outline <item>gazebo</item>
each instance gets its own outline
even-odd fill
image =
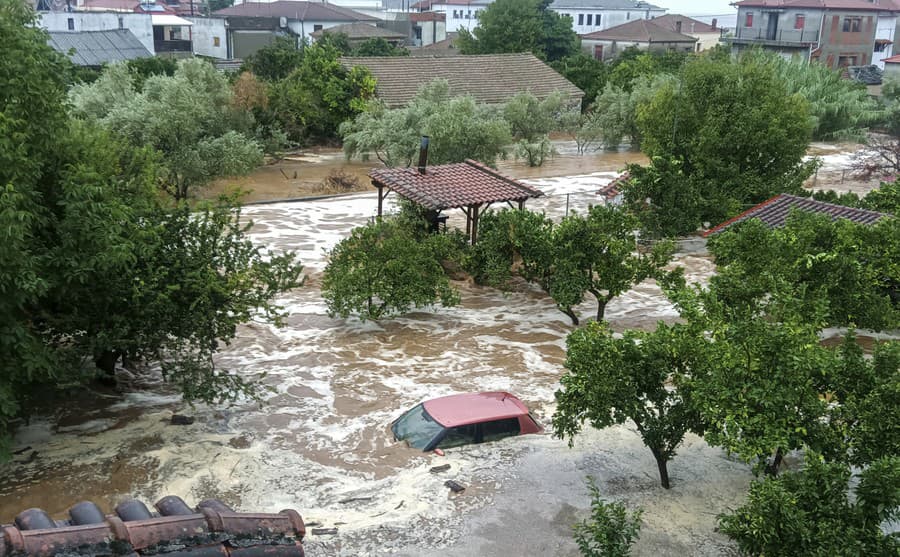
[[[391,191],[428,209],[439,212],[445,209],[460,208],[466,216],[466,233],[472,244],[476,243],[479,217],[492,203],[505,202],[512,207],[515,202],[520,210],[527,199],[542,196],[542,192],[521,182],[505,176],[493,169],[476,161],[467,159],[463,163],[429,166],[422,164],[417,168],[389,168],[373,170],[369,174],[373,185],[378,191],[378,216],[382,217],[383,201]]]

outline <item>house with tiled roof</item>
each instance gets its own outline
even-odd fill
[[[360,57],[343,57],[340,64],[348,68],[359,66],[367,68],[376,79],[376,96],[389,107],[403,107],[412,100],[421,86],[435,79],[447,79],[451,95],[470,95],[478,102],[488,104],[504,104],[519,92],[529,91],[540,98],[545,98],[558,90],[568,97],[572,105],[579,105],[584,94],[581,90],[546,64],[530,53],[518,54],[503,54],[456,56]]]
[[[873,224],[881,219],[891,217],[884,213],[818,201],[812,198],[795,196],[788,194],[780,194],[755,206],[732,218],[712,228],[702,235],[708,237],[719,233],[746,220],[757,219],[770,228],[779,228],[784,226],[792,211],[797,210],[817,214],[828,215],[832,220],[846,219],[859,224]]]
[[[299,47],[303,40],[313,40],[312,33],[340,25],[358,23],[373,25],[379,20],[375,17],[326,2],[313,2],[286,0],[279,0],[274,2],[252,3],[244,3],[216,11],[212,15],[217,18],[224,19],[228,37],[226,43],[228,47],[227,59],[243,59],[270,43],[278,36],[294,37]]]
[[[694,52],[697,38],[673,31],[657,25],[649,20],[641,19],[601,31],[592,32],[581,36],[583,50],[598,60],[608,60],[614,58],[627,48],[633,47],[649,51],[667,51]]]
[[[427,11],[423,12],[408,13],[413,30],[413,36],[414,46],[419,47],[427,47],[431,45],[445,41],[448,37],[446,26],[446,14],[432,11]]]
[[[900,54],[897,54],[883,60],[884,67],[882,79],[900,79]]]
[[[666,14],[652,19],[651,22],[659,26],[697,39],[695,46],[695,51],[700,52],[713,48],[719,44],[722,33],[722,29],[716,26],[717,20],[714,18],[710,24],[685,16],[677,14]]]
[[[816,61],[834,69],[873,64],[883,69],[885,59],[892,56],[898,15],[900,8],[895,0],[742,0],[733,4],[738,8],[737,23],[733,36],[726,38],[734,53],[753,48],[770,50],[787,57],[797,56],[804,60]]]

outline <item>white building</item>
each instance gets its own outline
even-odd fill
[[[155,53],[154,42],[154,30],[151,14],[144,13],[124,12],[63,12],[39,12],[39,26],[51,32],[68,32],[101,31],[120,29],[129,29],[147,50],[151,53]]]
[[[462,29],[470,31],[478,25],[478,18],[480,13],[494,1],[492,0],[423,0],[412,5],[411,9],[423,12],[435,12],[445,15],[445,32],[454,33]]]
[[[573,30],[580,35],[612,28],[636,20],[644,19],[648,20],[666,14],[666,9],[638,0],[555,0],[549,7],[560,14],[570,16],[573,21]]]
[[[638,19],[650,19],[666,14],[665,9],[640,0],[555,0],[549,7],[558,14],[571,16],[573,23],[573,30],[580,35],[611,28]],[[448,33],[457,32],[461,29],[471,30],[478,25],[479,14],[494,0],[421,0],[410,7],[420,12],[431,11],[446,14],[446,29]]]
[[[883,70],[885,69],[885,59],[892,57],[895,33],[898,19],[897,12],[880,12],[878,16],[875,34],[875,40],[872,58],[872,64],[876,65]]]
[[[184,17],[194,25],[191,26],[193,54],[220,59],[228,59],[227,29],[226,20],[220,17],[189,17]]]

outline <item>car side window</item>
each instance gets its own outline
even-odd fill
[[[484,442],[499,440],[505,437],[518,435],[520,432],[520,426],[518,418],[505,419],[486,422],[482,424],[483,438]]]
[[[471,424],[448,429],[443,439],[438,443],[437,447],[442,449],[460,446],[477,442],[477,424]]]

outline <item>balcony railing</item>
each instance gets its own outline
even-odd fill
[[[746,28],[739,27],[736,31],[735,36],[728,39],[732,42],[751,42],[764,44],[769,43],[774,44],[778,43],[785,44],[806,44],[818,42],[819,36],[819,30],[779,29],[773,32],[763,28]]]
[[[192,52],[192,44],[190,40],[154,40],[154,47],[156,52]]]

